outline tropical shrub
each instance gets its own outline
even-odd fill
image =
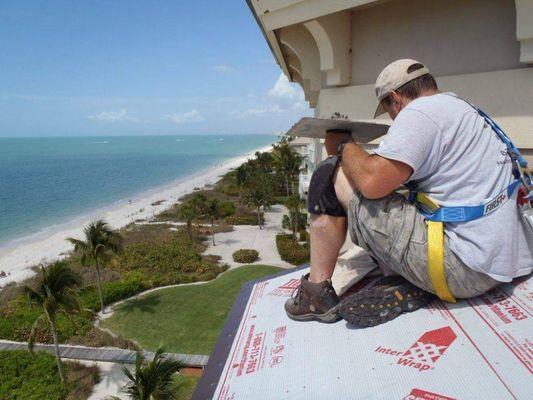
[[[66,391],[63,387],[60,381],[55,358],[47,353],[37,352],[34,357],[27,351],[6,351],[0,353],[0,374],[2,378],[0,381],[0,399],[19,400],[39,399],[62,400],[66,396]]]
[[[236,210],[235,204],[231,201],[227,200],[223,201],[221,201],[219,205],[220,217],[224,218],[227,217],[234,215]]]
[[[126,278],[119,281],[112,282],[108,282],[102,285],[104,296],[108,304],[111,304],[120,300],[130,297],[147,289],[148,289],[148,285],[143,282],[136,279]],[[82,295],[82,300],[85,307],[96,312],[99,308],[99,300],[97,294],[94,290],[90,290]]]
[[[157,272],[162,273],[175,270],[180,270],[183,265],[188,261],[201,259],[200,255],[192,242],[184,232],[180,232],[166,240],[151,240],[126,247],[123,255],[119,261],[119,268],[126,271],[136,271]]]
[[[235,262],[244,263],[252,263],[256,261],[258,259],[259,255],[258,251],[251,249],[242,249],[235,251],[232,255],[232,257]]]
[[[88,397],[93,387],[99,380],[99,372],[97,367],[86,367],[80,364],[69,362],[65,363],[66,385],[61,384],[55,359],[52,355],[42,352],[37,352],[33,355],[24,349],[16,351],[4,351],[0,352],[0,396],[1,400],[40,400],[45,399],[49,400],[80,399]]]
[[[297,219],[298,219],[297,230],[302,230],[306,228],[307,222],[307,214],[303,212],[299,212]],[[282,226],[283,228],[288,230],[292,230],[291,220],[289,216],[290,215],[285,214],[282,219]]]
[[[310,255],[309,248],[308,244],[300,244],[294,240],[291,234],[278,234],[276,237],[276,243],[278,251],[280,255],[281,259],[294,265],[300,265],[309,262]]]
[[[233,184],[227,184],[229,185],[224,185],[221,189],[222,193],[232,197],[236,197],[239,196],[240,192],[240,188],[237,185]]]
[[[309,239],[309,235],[307,231],[303,230],[299,232],[299,239],[301,242],[305,242]]]
[[[256,225],[258,224],[257,217],[255,214],[247,214],[245,215],[235,215],[225,218],[224,222],[229,225]],[[264,214],[260,212],[260,219],[263,224],[264,222]]]
[[[41,311],[34,307],[30,309],[27,302],[24,298],[20,297],[11,302],[8,306],[3,307],[0,311],[0,338],[3,339],[17,341],[28,341],[32,326]],[[82,335],[86,332],[91,329],[92,324],[90,320],[87,316],[73,316],[69,319],[63,315],[59,315],[57,319],[57,326],[60,342],[73,335]],[[52,343],[52,335],[49,326],[43,324],[36,329],[35,336],[36,342],[43,343]],[[99,304],[97,299],[96,304]]]

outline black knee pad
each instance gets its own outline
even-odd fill
[[[333,181],[335,172],[338,165],[338,160],[336,156],[330,156],[318,164],[311,178],[308,193],[307,206],[309,213],[317,215],[324,214],[341,217],[346,217],[346,213],[339,201],[336,195]]]

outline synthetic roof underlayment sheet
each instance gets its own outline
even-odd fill
[[[364,329],[349,328],[343,320],[334,324],[321,324],[317,322],[296,322],[287,318],[283,310],[283,304],[297,286],[305,268],[245,287],[235,305],[193,398],[198,399],[399,399],[407,400],[533,399],[533,278],[520,280],[499,287],[477,298],[450,304],[436,300],[428,307],[400,317],[383,325]]]

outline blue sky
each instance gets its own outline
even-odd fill
[[[4,1],[0,2],[0,136],[50,136],[168,134],[262,134],[279,133],[287,129],[300,117],[311,113],[298,85],[288,83],[281,73],[245,1],[241,0],[98,1],[94,0],[44,1]]]

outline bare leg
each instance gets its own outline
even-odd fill
[[[319,215],[312,215],[310,221],[311,270],[310,268],[309,282],[318,283],[330,278],[333,274],[336,262],[341,248],[345,242],[347,230],[347,217],[336,217],[324,214]],[[348,181],[340,168],[335,175],[335,190],[339,201],[345,210],[346,210],[353,191]]]
[[[324,214],[320,215],[311,215],[310,226],[311,265],[310,274],[308,280],[313,283],[318,283],[330,278],[332,276],[339,252],[346,238],[347,220],[345,217],[335,217]]]

